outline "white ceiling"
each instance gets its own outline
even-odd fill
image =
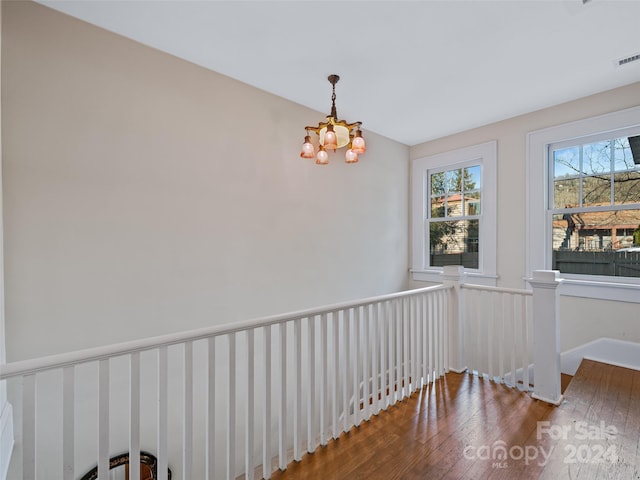
[[[342,77],[336,88],[338,115],[348,121],[363,121],[363,128],[411,145],[634,82],[640,81],[640,60],[618,68],[616,59],[640,53],[640,0],[584,0],[422,1],[228,1],[148,0],[144,1],[86,0],[78,1],[38,0],[45,5],[326,114],[330,108],[331,87],[325,78],[336,72]],[[312,125],[322,117],[308,119]]]

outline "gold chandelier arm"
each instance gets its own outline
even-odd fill
[[[329,121],[325,122],[321,122],[316,126],[306,126],[305,129],[307,131],[312,131],[318,134],[322,129],[326,127],[330,124],[335,125],[340,125],[346,127],[350,131],[356,128],[361,126],[362,122],[347,123],[342,120],[334,120],[333,118],[329,118]]]
[[[320,130],[324,127],[322,126],[315,127],[309,126],[308,126],[304,129],[308,132],[313,132],[317,135],[321,134],[320,133]]]

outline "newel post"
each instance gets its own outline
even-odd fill
[[[533,278],[529,280],[533,293],[533,331],[534,391],[532,397],[558,406],[562,402],[561,387],[560,343],[559,326],[559,298],[558,287],[562,281],[559,277],[559,272],[551,270],[538,270],[533,273]]]
[[[448,325],[449,341],[448,370],[460,373],[466,370],[464,363],[463,350],[463,337],[462,316],[463,312],[462,303],[462,297],[460,291],[460,287],[464,282],[464,268],[461,266],[444,266],[442,274],[443,285],[454,287],[449,291],[448,298]]]

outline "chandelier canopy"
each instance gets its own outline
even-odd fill
[[[319,123],[317,127],[309,126],[305,126],[306,134],[300,155],[303,158],[316,158],[316,164],[325,165],[329,163],[327,150],[333,150],[334,152],[339,148],[347,146],[345,157],[345,163],[354,163],[358,162],[358,156],[366,152],[366,146],[360,128],[361,122],[349,123],[344,120],[339,120],[337,114],[335,103],[335,86],[341,77],[334,74],[327,77],[332,86],[332,100],[331,113],[326,117],[326,121]],[[310,132],[314,132],[318,137],[318,150],[317,155],[311,139]]]

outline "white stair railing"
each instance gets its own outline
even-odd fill
[[[526,290],[512,289],[464,284],[460,286],[462,306],[461,321],[463,326],[465,361],[468,371],[528,392],[532,389],[533,337],[532,291]]]
[[[465,370],[526,391],[531,391],[534,398],[557,405],[562,401],[560,369],[559,314],[559,287],[562,281],[557,271],[536,270],[528,281],[532,290],[522,290],[465,284],[465,275],[461,266],[444,267],[443,281],[452,288],[450,296],[454,311],[449,321],[453,332],[450,337],[452,370],[459,371]]]
[[[436,286],[254,320],[145,339],[81,351],[0,365],[0,380],[7,380],[16,419],[16,443],[9,478],[39,479],[50,478],[75,479],[97,465],[99,480],[108,480],[109,458],[130,451],[131,480],[139,480],[140,451],[151,451],[157,458],[157,479],[167,480],[170,467],[173,479],[270,478],[271,473],[334,439],[440,377],[449,367],[449,296],[452,286]]]

